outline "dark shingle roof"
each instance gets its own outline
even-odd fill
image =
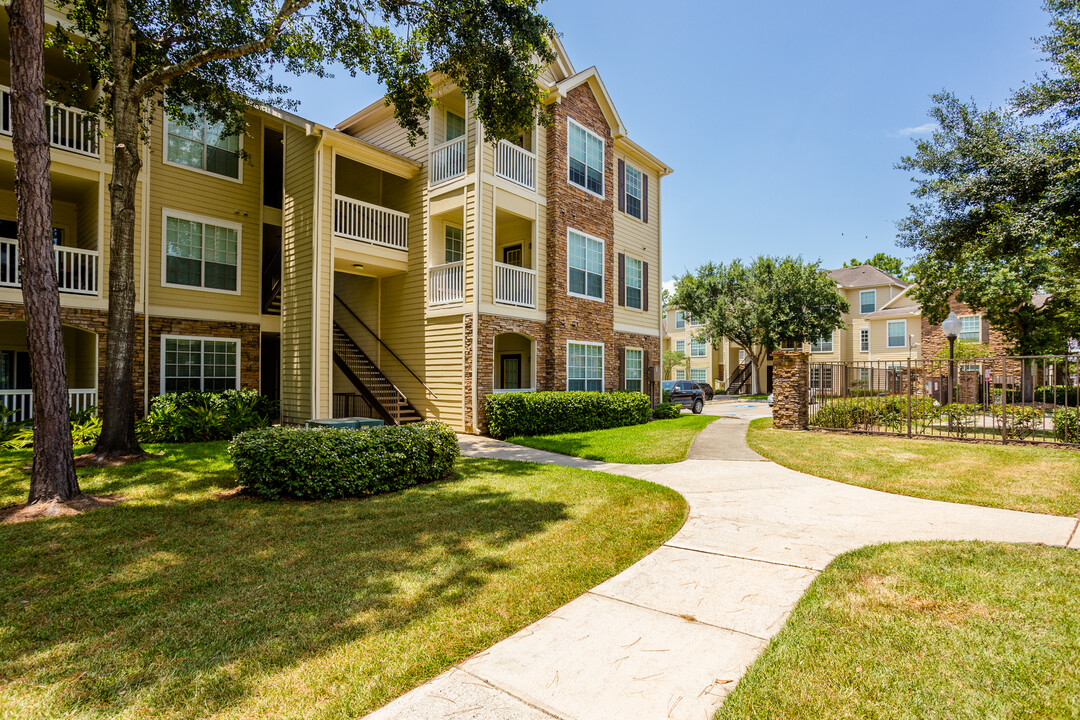
[[[841,287],[852,288],[891,284],[904,288],[909,287],[907,284],[873,266],[867,265],[861,265],[856,267],[842,268],[828,271],[828,275]]]

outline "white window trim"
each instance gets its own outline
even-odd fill
[[[644,348],[640,347],[633,347],[629,346],[623,348],[623,362],[624,372],[623,370],[624,390],[625,390],[625,384],[630,378],[625,375],[628,368],[627,357],[627,352],[632,351],[641,353],[641,377],[636,379],[640,384],[639,392],[645,393],[645,381]]]
[[[681,310],[676,310],[675,327],[677,329],[684,329],[686,326],[686,316],[685,312]],[[679,323],[679,318],[680,314],[682,317],[682,324]]]
[[[566,237],[566,265],[567,295],[574,297],[601,303],[606,302],[606,245],[602,239],[576,229],[568,227]],[[601,265],[602,271],[601,295],[599,298],[589,295],[576,293],[570,290],[570,284],[569,245],[571,232],[600,243],[601,249]],[[588,285],[586,281],[586,289]]]
[[[690,352],[689,357],[693,357],[700,358],[707,357],[708,353],[708,342],[705,340],[696,340],[693,338],[691,338],[690,343]],[[703,352],[700,354],[694,354],[694,342],[700,342],[703,349]]]
[[[239,184],[243,184],[244,170],[244,159],[243,155],[245,133],[241,132],[238,136],[238,177],[234,178],[200,168],[195,168],[168,159],[168,144],[170,120],[167,112],[163,112],[162,163],[168,166],[179,168],[222,180]]]
[[[812,354],[829,354],[833,353],[835,348],[836,342],[836,331],[834,330],[830,335],[830,348],[827,350],[814,350],[814,346],[815,342],[811,341],[810,346]]]
[[[194,291],[233,295],[241,295],[241,286],[243,261],[242,250],[242,224],[210,217],[170,209],[162,207],[161,234],[161,286],[166,287]],[[175,219],[192,221],[229,229],[234,229],[237,233],[237,282],[235,290],[230,290],[200,286],[194,286],[167,282],[167,221],[170,217]]]
[[[686,352],[686,341],[683,339],[676,339],[675,344],[675,352],[682,352],[685,356]],[[679,348],[681,343],[682,349],[680,350]]]
[[[892,320],[887,322],[886,342],[886,346],[891,349],[900,348],[906,348],[908,340],[907,333],[907,322],[904,318],[900,320]],[[904,328],[903,341],[900,345],[893,345],[891,341],[892,335],[889,331],[890,327],[897,324],[902,324]]]
[[[463,224],[449,221],[443,221],[442,226],[442,240],[440,257],[442,261],[434,263],[432,266],[438,266],[465,262],[465,234]],[[462,259],[457,261],[449,261],[445,260],[446,254],[446,237],[448,228],[452,228],[460,231],[462,235],[461,241],[462,243]]]
[[[686,380],[686,373],[685,369],[681,368],[675,368],[675,381]],[[679,376],[682,375],[682,377]]]
[[[862,297],[863,293],[873,293],[874,297],[874,310],[870,312],[876,312],[878,307],[877,298],[877,293],[876,289],[872,289],[868,290],[862,290],[859,294],[860,314],[869,314],[863,312],[862,307]]]
[[[859,332],[860,332],[860,352],[867,353],[870,351],[870,328],[861,328]],[[866,345],[864,349],[862,342],[863,332],[866,336]]]
[[[568,185],[572,186],[601,199],[605,199],[606,189],[606,144],[604,139],[594,132],[590,130],[583,125],[568,117],[567,120],[567,174],[566,178]],[[588,134],[593,136],[599,140],[601,144],[601,157],[602,161],[601,174],[601,193],[597,193],[570,180],[570,169],[569,165],[570,155],[569,128],[571,124],[576,126]]]
[[[597,346],[601,348],[601,374],[600,378],[601,386],[600,392],[605,392],[605,387],[606,353],[604,343],[600,342],[570,340],[566,340],[566,359],[565,363],[566,375],[566,390],[569,391],[569,383],[571,379],[569,376],[569,347],[572,345]],[[590,378],[585,378],[586,384]]]
[[[690,376],[687,380],[698,383],[702,383],[709,384],[708,375],[708,368],[690,368]],[[694,379],[693,375],[695,372],[699,372],[704,373],[704,378],[700,380]]]
[[[966,318],[976,318],[979,322],[979,326],[977,331],[978,337],[973,341],[981,343],[982,341],[982,315],[972,314],[974,315],[958,316],[961,321]],[[961,331],[957,338],[959,342],[963,334],[963,330],[961,325]],[[972,342],[972,340],[967,340],[967,342]]]
[[[645,175],[645,171],[633,165],[628,161],[624,159],[624,174],[628,169],[633,169],[641,175],[642,179],[640,186],[641,195],[644,196]],[[640,201],[641,214],[637,216],[631,214],[628,210],[624,209],[623,214],[644,224],[643,218],[645,213],[645,198],[636,198]],[[629,188],[629,183],[624,178],[624,184]],[[627,197],[635,197],[626,192]],[[624,208],[628,206],[624,202]]]
[[[639,263],[641,267],[640,280],[640,285],[635,288],[639,291],[639,307],[634,307],[629,305],[628,296],[628,291],[631,287],[628,282],[629,276],[628,270],[625,271],[624,292],[624,298],[627,298],[627,302],[624,307],[629,310],[643,312],[644,300],[645,270],[645,260],[625,255],[626,268],[630,267],[628,262],[633,261]]]
[[[235,378],[237,391],[241,389],[240,375],[241,371],[241,339],[229,337],[198,336],[163,334],[159,336],[160,371],[159,375],[160,381],[160,393],[165,394],[166,377],[165,373],[166,363],[166,355],[165,346],[166,340],[189,340],[227,342],[233,342],[235,346],[236,360],[235,364],[236,370]]]

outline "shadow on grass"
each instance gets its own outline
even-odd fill
[[[204,494],[191,501],[156,502],[177,495],[167,489],[168,468],[144,467],[144,482],[162,489],[146,503],[132,502],[86,515],[0,527],[0,623],[5,641],[0,645],[0,682],[49,688],[51,711],[60,716],[93,708],[120,715],[129,707],[151,708],[155,714],[193,717],[212,714],[242,701],[253,690],[251,678],[290,667],[342,645],[418,622],[471,599],[493,578],[512,569],[505,549],[569,517],[565,503],[529,499],[489,488],[476,479],[495,467],[492,461],[468,461],[450,481],[358,501],[273,503],[250,499],[212,500]],[[218,470],[199,481],[185,478],[191,466],[207,465],[199,451],[172,458],[174,476],[184,492],[218,487],[232,471]],[[497,463],[500,475],[528,474],[528,463]],[[115,484],[123,492],[123,475],[134,467],[93,488],[100,493]]]

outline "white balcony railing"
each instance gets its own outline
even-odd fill
[[[50,144],[54,147],[94,157],[99,157],[98,123],[84,111],[47,100],[46,105],[47,126]],[[0,133],[10,135],[12,131],[11,97],[9,88],[0,85]]]
[[[12,422],[23,422],[33,418],[33,390],[0,390],[0,406],[13,413],[6,421]],[[91,388],[87,389],[68,389],[71,412],[82,412],[96,408],[97,402],[97,389]]]
[[[336,235],[349,239],[371,243],[406,251],[408,250],[408,214],[339,195],[334,196],[334,231]]]
[[[535,308],[536,286],[537,275],[535,270],[502,263],[495,262],[495,301],[499,303],[531,308]]]
[[[451,140],[432,150],[430,158],[430,185],[436,185],[464,175],[466,171],[466,138],[463,136],[458,138]]]
[[[54,246],[59,288],[60,292],[90,295],[97,295],[99,286],[98,277],[99,251],[59,246]],[[10,239],[0,239],[0,286],[9,287],[21,287],[17,241]]]
[[[536,155],[506,140],[500,140],[496,148],[495,163],[495,175],[508,180],[531,190],[535,190],[536,164]]]
[[[432,267],[429,272],[430,304],[435,305],[463,301],[464,293],[464,263],[460,261]]]

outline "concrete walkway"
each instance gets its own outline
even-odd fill
[[[476,437],[461,437],[465,455],[550,463],[632,476],[672,487],[688,499],[690,510],[686,524],[672,539],[632,567],[515,634],[368,716],[372,720],[488,719],[493,720],[651,720],[665,718],[706,720],[777,631],[813,579],[839,554],[868,544],[910,540],[981,540],[1049,544],[1080,549],[1076,519],[952,504],[887,494],[805,475],[762,460],[744,445],[747,418],[715,421],[693,446],[690,460],[670,465],[624,465],[582,460]],[[712,443],[735,444],[742,448],[728,453],[715,451]]]

